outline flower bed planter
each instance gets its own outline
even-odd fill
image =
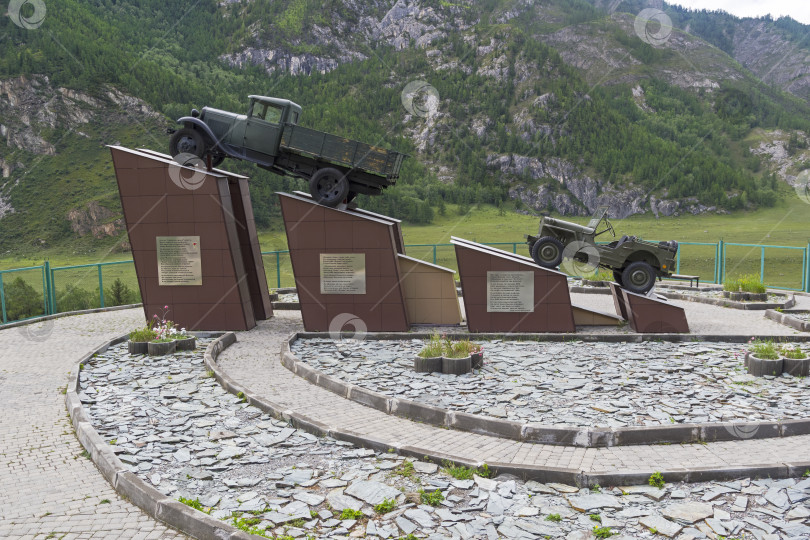
[[[148,346],[149,342],[144,341],[144,342],[133,341],[129,340],[128,343],[128,350],[129,354],[136,355],[144,355],[148,354]]]
[[[460,375],[468,373],[472,370],[472,363],[471,356],[467,356],[462,358],[450,358],[442,357],[442,366],[441,370],[443,374],[451,374]]]
[[[428,358],[417,356],[414,359],[414,371],[420,373],[425,373],[442,372],[442,357],[430,357]]]
[[[175,342],[177,351],[190,351],[195,350],[196,346],[196,339],[194,336],[182,339],[176,339]]]
[[[810,376],[810,358],[798,359],[784,358],[783,363],[783,372],[795,376],[805,377]]]
[[[745,358],[745,365],[748,373],[755,376],[777,376],[781,375],[783,368],[784,358],[780,356],[778,359],[766,359],[757,357],[753,352],[747,352]]]
[[[148,342],[148,354],[152,356],[162,356],[168,354],[176,353],[176,349],[177,341],[169,341],[167,342]]]
[[[730,299],[734,301],[764,302],[767,302],[768,298],[768,293],[755,293],[745,292],[723,291],[723,296]]]

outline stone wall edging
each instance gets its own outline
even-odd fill
[[[292,344],[303,336],[313,334],[295,332],[282,345],[281,364],[296,375],[341,397],[389,414],[441,427],[509,439],[521,442],[589,448],[654,444],[682,444],[796,436],[810,433],[810,419],[755,422],[736,422],[664,425],[615,428],[604,427],[588,428],[546,425],[529,422],[524,423],[445,409],[372,391],[332,376],[327,375],[297,358],[291,351]],[[390,334],[375,334],[365,335],[366,339],[389,339]],[[419,338],[417,333],[398,334],[403,339]],[[329,337],[322,334],[318,333],[318,337]],[[480,335],[470,334],[473,339]]]
[[[669,299],[673,299],[708,304],[716,306],[749,311],[755,311],[774,309],[778,308],[785,309],[790,309],[796,304],[795,295],[792,293],[785,293],[786,299],[784,303],[742,302],[732,300],[724,298],[705,298],[697,296],[671,292],[662,292],[658,293]]]
[[[793,317],[788,313],[780,312],[773,309],[768,309],[765,313],[765,317],[776,322],[803,332],[810,332],[810,322],[801,320],[800,318]]]

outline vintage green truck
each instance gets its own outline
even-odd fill
[[[211,166],[217,166],[227,157],[250,161],[277,174],[302,178],[308,181],[311,195],[319,203],[332,207],[351,202],[358,194],[379,195],[383,189],[397,182],[404,154],[297,125],[303,109],[299,105],[289,100],[250,94],[247,114],[242,115],[205,106],[202,111],[192,110],[191,115],[176,120],[183,128],[175,130],[170,128],[170,152],[173,157],[190,155],[211,160]]]
[[[531,256],[538,265],[547,268],[555,268],[567,257],[581,263],[587,263],[611,270],[617,284],[634,293],[646,294],[654,287],[656,278],[669,277],[674,274],[678,247],[678,243],[673,240],[656,243],[642,240],[634,236],[624,236],[609,243],[598,243],[595,238],[609,231],[615,237],[614,229],[607,217],[608,207],[602,206],[597,209],[587,226],[545,216],[541,221],[537,236],[525,235]],[[604,230],[598,230],[604,221]]]

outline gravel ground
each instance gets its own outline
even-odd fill
[[[810,379],[788,376],[759,378],[746,374],[743,365],[743,346],[738,344],[689,342],[683,343],[657,342],[631,343],[478,341],[485,349],[485,367],[463,376],[419,373],[413,371],[413,359],[424,344],[423,340],[373,341],[306,339],[295,342],[291,350],[299,359],[328,374],[389,396],[409,399],[447,409],[526,422],[587,427],[616,427],[686,423],[777,420],[810,417],[810,405],[805,398],[810,390]]]
[[[216,517],[274,538],[405,538],[514,539],[559,538],[583,540],[613,535],[617,540],[655,538],[661,535],[683,539],[727,537],[767,539],[810,538],[810,478],[777,480],[743,478],[735,481],[653,486],[606,486],[589,490],[565,485],[524,482],[514,476],[473,476],[473,470],[450,470],[433,464],[406,459],[394,453],[377,453],[328,438],[317,438],[266,415],[224,391],[204,369],[202,349],[159,358],[128,355],[124,344],[88,360],[81,374],[82,399],[97,430],[130,469],[166,495],[192,503]]]

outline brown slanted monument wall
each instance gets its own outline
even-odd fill
[[[575,332],[575,325],[573,311],[566,276],[560,272],[539,267],[531,259],[492,247],[453,237],[451,241],[455,247],[467,318],[468,327],[471,332]],[[534,279],[533,312],[487,312],[487,274],[489,272],[532,272]]]
[[[408,331],[409,324],[401,282],[402,278],[398,258],[398,246],[402,243],[398,220],[359,210],[339,210],[319,205],[304,194],[278,193],[280,200],[304,326],[307,331],[353,330],[361,323],[369,331]],[[320,254],[358,254],[363,253],[365,258],[366,294],[321,294]]]
[[[247,177],[220,170],[208,171],[185,171],[187,175],[194,174],[194,183],[174,181],[169,171],[179,167],[168,155],[150,151],[110,146],[146,318],[162,314],[165,306],[169,306],[168,318],[189,330],[247,330],[256,326],[256,321],[272,317],[272,310],[251,205]],[[202,285],[158,285],[157,236],[200,236]]]

